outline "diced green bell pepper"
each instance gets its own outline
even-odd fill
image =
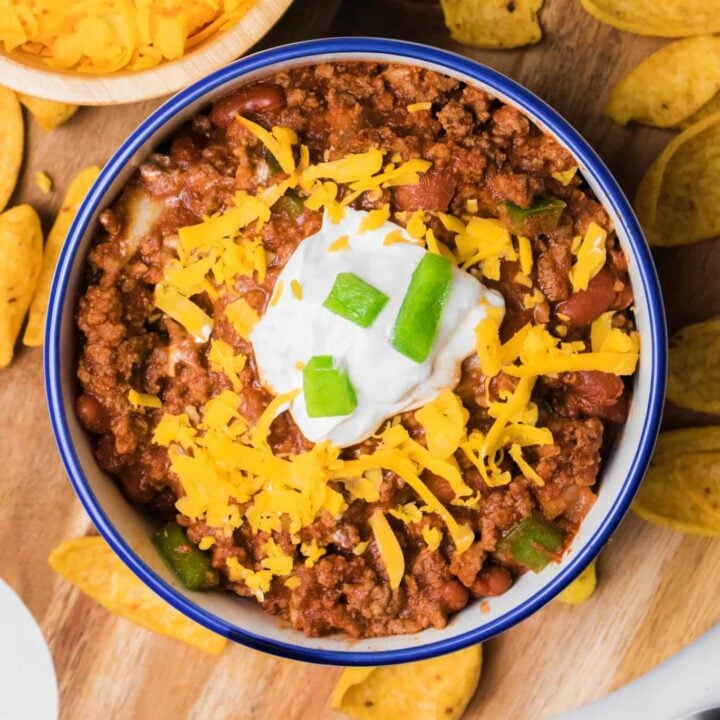
[[[265,147],[263,150],[263,157],[272,175],[279,173],[281,171],[281,167],[274,155],[268,150]]]
[[[563,211],[567,204],[560,199],[537,196],[530,207],[523,208],[510,201],[500,203],[501,218],[510,232],[516,235],[533,235],[550,232],[556,229]]]
[[[340,316],[364,328],[369,327],[374,321],[387,303],[389,299],[386,295],[354,274],[346,271],[338,274],[331,290],[323,305],[327,309]]]
[[[308,417],[314,418],[323,417],[345,416],[351,414],[357,406],[357,398],[353,387],[346,372],[337,366],[332,356],[313,356],[303,368],[303,389]]]
[[[303,197],[293,189],[288,189],[281,199],[281,202],[284,208],[293,219],[299,217],[305,209]]]
[[[448,259],[437,254],[426,253],[413,273],[409,286],[401,306],[392,332],[391,341],[393,347],[402,354],[418,363],[424,362],[429,355],[435,340],[450,290],[452,278],[452,266]]]
[[[526,518],[517,525],[498,543],[497,552],[511,560],[519,565],[535,572],[539,572],[553,560],[558,558],[564,545],[564,533],[558,526],[544,519]]]
[[[190,590],[203,591],[213,588],[219,584],[219,572],[212,567],[209,557],[189,541],[183,528],[176,523],[170,522],[152,535],[152,541],[164,559],[184,586]]]

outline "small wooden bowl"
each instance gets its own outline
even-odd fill
[[[229,30],[209,37],[181,58],[164,62],[147,70],[139,71],[125,71],[104,75],[82,74],[70,71],[58,71],[48,68],[40,59],[21,51],[10,53],[0,52],[0,83],[14,90],[57,101],[81,105],[109,105],[135,102],[172,93],[240,56],[261,39],[284,14],[293,0],[257,0],[250,10]]]

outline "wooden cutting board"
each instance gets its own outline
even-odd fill
[[[135,720],[193,718],[273,720],[340,718],[326,704],[339,670],[277,659],[233,644],[219,659],[154,635],[108,613],[53,575],[47,564],[48,553],[61,541],[90,531],[90,525],[65,476],[51,436],[43,395],[41,351],[22,349],[10,369],[0,372],[0,407],[3,411],[0,465],[4,472],[0,484],[0,575],[22,596],[44,631],[53,653],[61,695],[62,717],[71,720],[104,718]],[[475,719],[539,720],[589,701],[634,678],[677,651],[720,620],[720,541],[687,536],[647,524],[629,514],[599,560],[600,587],[590,602],[573,608],[554,602],[515,629],[488,643],[482,681],[466,716]],[[267,46],[305,38],[348,34],[395,36],[448,47],[478,59],[525,84],[568,118],[599,152],[631,198],[642,174],[673,133],[639,127],[621,128],[604,117],[601,110],[611,88],[633,65],[665,41],[619,32],[592,19],[574,0],[547,0],[542,16],[545,37],[538,46],[514,51],[473,51],[450,42],[438,6],[433,0],[299,0],[263,44]],[[31,122],[24,176],[12,202],[30,202],[40,211],[47,229],[71,175],[86,164],[102,163],[130,130],[158,103],[149,102],[120,108],[83,108],[68,124],[47,135]],[[667,302],[670,330],[720,311],[720,245],[713,241],[656,254]],[[665,418],[670,425],[707,424],[713,418],[674,411]],[[33,174],[45,169],[59,190],[45,197],[34,187]]]

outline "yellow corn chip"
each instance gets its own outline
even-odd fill
[[[697,411],[720,414],[720,366],[718,362],[718,352],[720,348],[720,316],[715,316],[706,321],[685,327],[670,339],[669,368],[667,395],[668,399],[677,405]]]
[[[683,129],[695,124],[709,116],[714,114],[720,112],[720,92],[719,92],[706,103],[689,117],[678,123],[677,127]]]
[[[18,96],[20,101],[30,112],[34,116],[41,128],[45,131],[51,131],[72,117],[78,109],[78,105],[67,104],[35,97],[33,96],[20,93]]]
[[[720,0],[581,0],[583,7],[598,20],[625,31],[645,35],[668,37],[679,37],[708,34],[720,31]]]
[[[344,670],[332,694],[331,707],[359,720],[386,720],[405,717],[410,713],[413,720],[456,720],[460,718],[474,693],[480,678],[482,663],[482,648],[480,644],[448,655],[403,665],[365,668],[348,668]]]
[[[480,1],[458,0],[440,0],[446,24],[453,39],[460,43],[480,48],[512,48],[536,43],[541,39],[542,33],[537,16],[544,0],[484,0]]]
[[[24,130],[22,112],[17,97],[13,91],[0,87],[0,212],[4,209],[14,190],[22,163],[24,142]]]
[[[705,453],[720,452],[720,426],[705,426],[707,427],[685,428],[661,433],[652,458],[651,466],[667,466],[672,464],[677,456],[683,453]]]
[[[194,622],[173,608],[138,580],[135,576],[119,559],[100,536],[74,538],[62,544],[50,554],[49,563],[55,572],[111,612],[153,632],[176,639],[211,654],[219,655],[227,645],[227,640]]]
[[[671,141],[651,166],[640,183],[635,202],[635,209],[647,238],[651,245],[668,246],[687,244],[720,235],[720,111],[688,128]]]
[[[8,366],[12,359],[15,342],[27,310],[30,304],[40,272],[42,260],[42,233],[40,221],[34,209],[28,205],[19,205],[0,215],[0,368]]]
[[[573,605],[582,603],[591,597],[595,590],[597,584],[596,565],[596,560],[593,560],[583,572],[566,588],[558,595],[557,599],[564,603]]]
[[[706,536],[720,536],[720,426],[704,428],[689,428],[661,433],[656,450],[647,474],[632,506],[633,511],[644,519],[659,525],[692,534]]]
[[[659,127],[670,127],[676,125],[700,109],[720,91],[720,37],[698,36],[670,43],[648,57],[626,75],[613,91],[605,111],[610,118],[623,125],[632,120]]]
[[[42,269],[30,310],[28,324],[23,337],[23,342],[26,346],[35,347],[42,345],[47,304],[55,266],[67,234],[80,204],[84,198],[99,172],[99,168],[94,166],[80,171],[72,181],[63,202],[54,224],[48,236],[42,260]]]

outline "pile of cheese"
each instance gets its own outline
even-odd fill
[[[457,552],[464,552],[475,540],[472,528],[459,523],[420,478],[426,469],[445,480],[455,493],[451,505],[478,508],[482,499],[466,484],[456,458],[460,452],[476,466],[489,487],[510,483],[512,473],[502,469],[506,451],[524,476],[542,486],[543,480],[523,456],[523,447],[553,443],[549,428],[537,427],[538,408],[530,399],[538,376],[572,371],[595,370],[623,375],[632,375],[638,360],[638,337],[613,326],[613,312],[605,313],[592,327],[590,352],[583,342],[564,342],[542,325],[528,324],[505,343],[499,342],[500,315],[491,313],[476,328],[478,357],[488,381],[502,372],[517,379],[514,389],[492,402],[487,389],[489,416],[495,420],[486,434],[466,428],[469,415],[459,398],[448,389],[414,415],[425,431],[426,445],[414,441],[396,418],[377,434],[375,451],[352,460],[341,460],[339,449],[323,442],[304,454],[276,456],[267,442],[272,421],[287,408],[295,393],[275,397],[253,428],[240,413],[242,384],[240,375],[248,359],[225,342],[212,337],[213,321],[191,298],[205,291],[212,299],[231,291],[236,275],[255,275],[261,283],[266,271],[265,256],[259,233],[273,206],[291,187],[304,193],[306,207],[341,219],[345,207],[361,195],[396,185],[416,184],[431,162],[396,158],[385,164],[383,150],[374,149],[333,161],[311,164],[308,152],[291,129],[276,127],[269,131],[244,118],[236,118],[276,158],[287,178],[254,194],[237,193],[233,207],[179,232],[177,259],[167,266],[163,281],[155,290],[156,307],[183,325],[198,343],[209,343],[208,359],[211,370],[226,374],[232,386],[207,402],[195,422],[186,414],[164,415],[154,431],[154,442],[168,448],[172,470],[185,490],[176,507],[182,514],[227,534],[247,523],[253,532],[288,532],[295,547],[294,555],[286,555],[276,542],[268,540],[259,567],[247,568],[234,559],[227,562],[230,581],[243,582],[261,600],[277,576],[292,588],[300,582],[292,573],[297,553],[312,567],[326,550],[301,541],[301,533],[324,512],[339,520],[351,501],[378,502],[384,471],[392,472],[414,491],[418,500],[389,510],[390,515],[406,523],[420,523],[427,512],[439,517]],[[519,261],[518,282],[527,288],[526,308],[545,300],[530,278],[534,259],[528,238],[514,238],[496,219],[473,216],[463,219],[440,213],[438,217],[455,243],[453,251],[439,241],[427,224],[430,214],[420,211],[398,216],[416,242],[483,277],[499,279],[501,260]],[[571,280],[574,290],[582,290],[605,264],[605,231],[592,223],[584,238],[577,238]],[[398,587],[404,572],[403,552],[384,513],[376,509],[370,523],[392,587]],[[246,339],[258,315],[241,297],[225,305],[225,313],[238,334]],[[424,521],[420,533],[429,547],[436,549],[444,534]],[[388,205],[368,214],[368,222],[384,222],[389,216]],[[136,393],[131,402],[157,408],[159,399]],[[371,538],[365,538],[353,551],[362,555]],[[200,546],[209,549],[215,540],[208,535]]]
[[[177,59],[212,35],[227,29],[240,20],[254,4],[255,0],[176,0],[161,2],[141,0],[5,0],[0,5],[0,39],[7,53],[17,49],[40,57],[50,68],[91,73],[110,73],[127,68],[136,71],[145,70],[165,60]]]

